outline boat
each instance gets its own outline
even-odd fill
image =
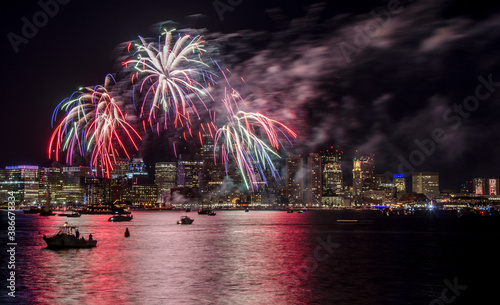
[[[215,216],[216,214],[216,212],[212,211],[211,211],[206,214],[209,216]]]
[[[194,219],[192,219],[187,216],[181,216],[181,218],[178,222],[177,220],[177,224],[192,224],[194,221]]]
[[[128,211],[128,208],[122,205],[121,207],[119,203],[118,203],[110,205],[111,204],[95,204],[81,211],[81,214],[98,214],[102,215],[111,214],[113,215],[118,213],[119,214],[132,214],[130,213],[132,212]]]
[[[249,212],[249,209],[246,209],[245,212]]]
[[[115,222],[130,221],[134,218],[131,214],[121,215],[123,214],[118,214],[109,218],[108,221]]]
[[[288,213],[293,213],[293,209],[292,211],[291,209],[286,212]]]
[[[185,212],[191,212],[191,208],[190,207],[186,207],[188,208],[185,208]]]
[[[39,214],[41,211],[41,209],[37,207],[33,207],[29,209],[23,209],[24,214]]]
[[[207,208],[203,208],[198,210],[198,214],[208,214],[212,211],[211,210]]]
[[[82,215],[78,212],[74,211],[69,214],[63,213],[58,214],[58,216],[69,217],[79,217]]]
[[[56,249],[79,248],[87,248],[96,247],[97,241],[92,239],[91,235],[89,235],[89,239],[85,241],[84,237],[80,237],[76,226],[69,226],[66,221],[63,226],[61,226],[58,232],[54,236],[48,237],[44,235],[43,238],[47,245],[51,249]]]

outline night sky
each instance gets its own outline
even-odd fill
[[[500,83],[500,4],[493,5],[485,1],[359,1],[344,2],[223,0],[219,2],[238,4],[220,18],[212,1],[84,1],[74,0],[62,5],[27,42],[19,44],[17,54],[9,39],[9,33],[22,35],[23,17],[31,21],[41,9],[37,1],[12,2],[2,10],[2,93],[0,166],[26,164],[45,166],[51,165],[46,152],[51,131],[50,121],[55,105],[80,87],[102,84],[106,74],[119,72],[118,50],[138,36],[157,37],[160,23],[171,20],[178,23],[178,27],[206,28],[207,43],[219,46],[221,62],[233,72],[229,77],[252,108],[291,126],[300,136],[291,152],[305,155],[337,144],[344,150],[345,170],[349,170],[354,151],[375,154],[377,173],[410,171],[402,160],[413,161],[415,171],[440,171],[442,188],[457,188],[461,182],[476,177],[500,177],[499,93]],[[164,132],[160,138],[146,137],[139,152],[148,162],[163,161],[171,155],[168,132]],[[240,86],[239,77],[244,77],[246,84]]]

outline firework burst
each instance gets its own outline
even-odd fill
[[[143,37],[139,37],[142,44],[137,45],[136,59],[125,61],[122,65],[134,64],[135,73],[132,74],[131,79],[132,85],[135,80],[140,81],[140,92],[145,93],[140,113],[140,117],[146,117],[151,127],[156,119],[158,109],[164,111],[163,127],[167,129],[167,120],[172,120],[175,127],[186,125],[190,126],[192,115],[199,117],[195,101],[206,107],[203,101],[204,96],[209,96],[209,88],[213,82],[212,73],[208,72],[209,65],[203,62],[202,57],[204,50],[201,36],[192,37],[187,34],[175,40],[172,31],[164,31],[163,45],[160,37],[158,44],[152,42],[148,43]]]
[[[49,159],[53,154],[58,161],[60,151],[66,151],[66,163],[72,164],[73,153],[77,152],[83,157],[89,157],[91,166],[99,175],[109,178],[117,159],[121,155],[130,158],[126,145],[128,141],[137,151],[138,149],[135,139],[142,140],[139,134],[126,120],[126,116],[122,111],[117,101],[111,96],[106,87],[109,82],[110,75],[106,80],[105,86],[88,87],[74,93],[59,104],[54,111],[53,120],[55,121],[56,114],[59,109],[65,111],[66,115],[57,126],[53,132],[49,145]]]
[[[269,172],[275,179],[279,179],[279,174],[273,162],[272,158],[281,158],[277,151],[283,146],[280,140],[280,133],[291,143],[287,134],[295,138],[296,134],[284,124],[258,113],[250,113],[238,111],[227,124],[218,129],[215,138],[215,142],[221,141],[222,160],[225,166],[227,174],[228,163],[231,155],[238,168],[242,176],[246,187],[253,190],[257,188],[260,181],[267,184],[266,178],[266,172]],[[265,135],[263,138],[261,134]]]

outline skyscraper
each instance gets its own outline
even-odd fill
[[[303,174],[303,161],[300,155],[290,155],[286,160],[286,196],[290,203],[302,203],[303,199]]]
[[[342,152],[338,150],[334,150],[332,146],[331,148],[332,149],[320,152],[321,159],[322,173],[322,189],[323,193],[327,194],[334,193],[340,193],[343,189],[343,175],[341,167]]]
[[[158,188],[158,201],[161,202],[161,198],[166,194],[164,193],[169,193],[171,189],[177,187],[177,162],[157,162],[155,165],[155,183]]]
[[[203,140],[203,150],[202,154],[203,162],[203,166],[201,178],[201,189],[204,194],[210,191],[215,189],[222,184],[224,180],[225,174],[224,166],[220,157],[220,150],[219,146],[215,146],[213,139],[209,134],[204,134],[202,138]]]
[[[180,155],[177,164],[177,187],[185,187],[190,188],[199,189],[199,183],[201,174],[203,167],[203,161],[196,161],[191,158],[187,157],[187,159],[185,155]]]
[[[60,200],[70,203],[79,203],[86,202],[84,195],[85,195],[85,178],[91,175],[91,171],[90,167],[78,166],[72,166],[68,167],[63,167],[63,193]]]
[[[48,199],[50,193],[50,202],[53,203],[57,203],[57,202],[61,196],[63,188],[63,175],[62,168],[50,167],[40,169],[39,192],[39,201],[41,205],[45,205]]]
[[[322,186],[322,176],[321,171],[322,165],[320,155],[316,153],[312,153],[308,156],[307,167],[307,199],[306,204],[321,204]]]
[[[396,196],[398,200],[402,195],[406,193],[406,181],[403,174],[396,174],[394,175],[394,179],[393,181],[396,188]]]
[[[357,196],[362,194],[363,190],[364,191],[370,190],[374,188],[374,180],[375,168],[374,155],[370,154],[369,156],[354,157],[353,162],[353,195]]]
[[[439,182],[439,173],[435,172],[414,172],[412,176],[412,191],[415,193],[420,193],[424,194],[427,198],[431,199],[435,198],[440,195]]]

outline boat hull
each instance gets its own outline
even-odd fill
[[[112,222],[116,222],[131,221],[133,218],[133,216],[123,216],[119,215],[121,216],[113,216],[108,219],[108,221]]]
[[[187,217],[182,217],[177,223],[177,224],[184,225],[192,224],[194,221],[195,220]]]
[[[95,240],[85,240],[82,238],[79,239],[74,236],[64,234],[60,234],[52,237],[42,237],[46,243],[48,248],[53,249],[59,249],[80,248],[89,248],[96,247],[97,241]]]

